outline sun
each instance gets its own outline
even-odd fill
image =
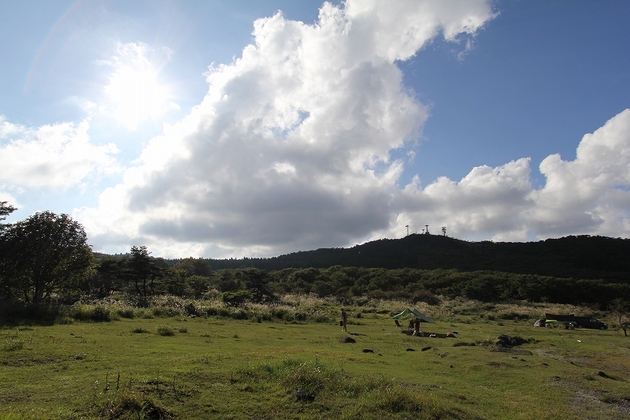
[[[139,124],[148,119],[154,119],[159,117],[167,111],[171,105],[169,101],[170,93],[167,87],[159,82],[159,71],[149,60],[146,55],[148,49],[147,45],[128,44],[119,48],[119,54],[112,62],[114,69],[104,90],[108,100],[108,108],[113,116],[129,130],[135,130]]]

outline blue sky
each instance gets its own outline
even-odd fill
[[[397,238],[430,226],[430,231],[468,240],[524,241],[578,234],[630,237],[630,13],[629,1],[392,1],[370,0],[324,3],[316,1],[122,1],[0,0],[0,196],[20,209],[7,220],[19,220],[43,209],[68,214],[83,224],[95,251],[125,252],[133,245],[146,245],[156,255],[168,257],[204,256],[209,257],[271,256],[299,250],[352,245],[379,238]]]

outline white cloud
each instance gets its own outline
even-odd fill
[[[546,178],[546,183],[543,188],[532,193],[531,197],[537,205],[527,214],[528,222],[540,236],[563,235],[578,232],[617,236],[630,236],[629,224],[630,220],[630,109],[626,109],[593,133],[584,136],[577,149],[576,159],[572,161],[564,161],[558,154],[549,156],[540,163],[540,171]]]
[[[496,168],[485,166],[475,168],[457,183],[443,176],[423,189],[418,178],[404,188],[395,206],[399,212],[390,229],[390,234],[395,234],[397,229],[408,224],[413,232],[420,231],[425,224],[429,224],[431,233],[441,232],[441,226],[446,227],[450,235],[461,237],[476,235],[487,238],[500,233],[505,238],[518,239],[523,240],[523,223],[520,213],[530,207],[528,195],[531,191],[529,159],[524,158]]]
[[[87,228],[95,249],[120,252],[132,245],[147,245],[158,256],[262,256],[325,246],[344,246],[367,239],[404,236],[408,224],[412,232],[419,232],[428,223],[432,234],[440,234],[444,225],[449,235],[474,240],[518,241],[571,234],[595,234],[630,237],[630,110],[625,110],[580,142],[575,161],[565,161],[557,154],[545,158],[539,167],[547,182],[537,190],[530,184],[530,158],[519,158],[498,167],[478,166],[458,182],[442,177],[423,187],[418,177],[401,189],[398,184],[405,162],[391,158],[391,153],[418,139],[428,111],[402,83],[402,75],[395,61],[407,59],[440,34],[450,41],[467,41],[494,15],[487,2],[350,1],[339,7],[326,3],[321,9],[318,22],[312,25],[288,20],[280,14],[254,22],[254,40],[232,64],[211,66],[206,76],[209,88],[204,100],[177,124],[165,125],[163,134],[150,141],[135,164],[124,173],[123,182],[102,192],[97,207],[76,209],[74,214]],[[12,133],[23,129],[5,124],[3,132]]]
[[[630,108],[614,117],[594,133],[585,135],[578,146],[576,160],[564,162],[558,154],[548,156],[540,165],[540,171],[546,178],[545,186],[535,190],[530,184],[530,159],[520,159],[496,168],[483,166],[475,168],[458,183],[443,177],[422,189],[417,178],[403,190],[394,207],[397,214],[388,229],[376,232],[373,237],[386,236],[402,236],[405,224],[419,232],[426,223],[438,230],[445,225],[450,235],[471,239],[491,239],[499,241],[522,241],[535,237],[540,239],[576,234],[585,234],[630,237]]]
[[[441,33],[447,40],[456,40],[459,34],[472,34],[494,15],[487,1],[436,2],[350,0],[340,7],[325,3],[320,10],[319,21],[312,25],[285,19],[281,14],[254,22],[254,40],[232,64],[211,67],[207,75],[209,90],[203,101],[182,121],[166,128],[164,135],[152,140],[136,166],[126,172],[124,183],[105,191],[97,208],[80,208],[74,213],[90,231],[91,241],[98,247],[114,241],[136,244],[141,241],[160,255],[190,250],[207,255],[267,255],[322,246],[341,246],[389,226],[392,205],[400,191],[396,185],[404,163],[391,159],[390,152],[417,138],[428,113],[425,108],[402,84],[402,73],[394,62],[408,58]]]
[[[3,116],[0,117],[0,181],[5,182],[13,188],[54,188],[62,190],[82,184],[88,177],[111,174],[119,170],[115,160],[112,156],[118,152],[117,148],[112,144],[98,146],[91,143],[88,132],[89,124],[87,119],[76,125],[69,123],[62,123],[33,128],[11,123]]]

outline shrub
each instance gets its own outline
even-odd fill
[[[247,290],[240,290],[232,292],[233,291],[224,292],[222,295],[222,301],[226,304],[230,306],[237,306],[241,305],[247,301],[251,301],[252,297],[251,293]]]
[[[234,319],[241,320],[245,320],[249,318],[249,317],[248,313],[244,310],[240,309],[232,314],[232,318]]]
[[[272,316],[278,319],[284,319],[284,318],[289,312],[287,309],[283,308],[274,308],[272,311]]]
[[[174,330],[171,328],[167,326],[159,326],[157,329],[157,331],[158,335],[163,336],[174,336],[175,334]]]
[[[37,304],[8,301],[0,301],[0,322],[7,324],[12,324],[28,322],[46,325],[53,324],[56,318],[60,317],[60,306],[49,304]]]
[[[142,328],[136,328],[132,330],[132,333],[148,333],[149,331]]]
[[[135,314],[133,309],[131,308],[126,308],[125,309],[121,309],[117,310],[116,314],[122,318],[131,319],[135,318]]]
[[[231,315],[231,313],[229,309],[225,308],[219,308],[218,311],[218,315],[222,317],[230,317]]]
[[[4,345],[3,348],[4,351],[18,351],[22,349],[24,345],[24,341],[17,339],[13,339],[11,340],[7,340]]]
[[[506,320],[511,320],[528,319],[528,317],[529,316],[520,314],[513,312],[507,312],[499,315],[501,319]]]
[[[190,303],[186,304],[184,308],[185,311],[188,316],[198,316],[199,314],[195,306],[191,301]]]
[[[107,402],[101,406],[97,407],[99,418],[108,419],[162,419],[166,420],[176,418],[173,414],[166,409],[160,406],[154,401],[148,397],[135,394],[130,392],[126,392],[112,401]]]
[[[106,322],[111,321],[110,311],[102,306],[97,306],[92,309],[91,318],[91,320],[97,322]]]
[[[97,306],[91,307],[88,305],[79,304],[71,307],[68,315],[72,318],[78,321],[83,321],[106,322],[111,321],[111,315],[109,310],[102,306]]]

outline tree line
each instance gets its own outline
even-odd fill
[[[326,248],[310,251],[302,251],[271,258],[213,259],[208,261],[214,269],[248,267],[270,270],[280,270],[286,268],[324,268],[337,265],[376,268],[455,269],[462,271],[480,271],[484,270],[577,279],[606,279],[612,282],[630,282],[630,239],[583,235],[566,237],[535,242],[469,242],[444,236],[420,234],[413,234],[400,239],[380,239],[349,248]]]
[[[192,258],[169,260],[153,257],[146,246],[133,246],[127,254],[114,256],[91,252],[83,226],[66,215],[58,215],[47,211],[34,214],[25,220],[10,224],[0,224],[0,301],[27,304],[71,304],[86,296],[98,299],[120,294],[140,307],[148,306],[154,296],[167,294],[195,299],[211,296],[221,298],[227,305],[239,305],[245,302],[272,302],[281,294],[315,294],[319,296],[337,296],[340,301],[362,297],[386,299],[405,299],[412,304],[420,301],[439,305],[441,296],[469,298],[489,302],[517,300],[590,305],[605,309],[616,299],[630,300],[630,284],[622,278],[575,278],[492,270],[461,270],[457,268],[399,268],[360,266],[292,267],[270,270],[255,267],[213,268],[206,259]],[[0,202],[0,222],[16,209],[4,202]],[[396,242],[397,247],[405,242]]]

